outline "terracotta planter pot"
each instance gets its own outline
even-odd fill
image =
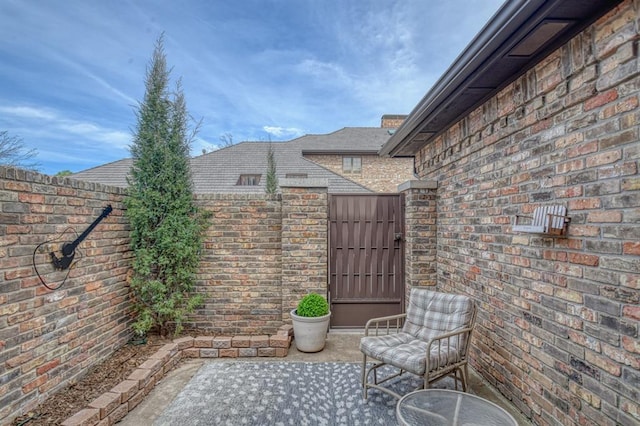
[[[294,341],[298,350],[302,352],[319,352],[324,348],[331,314],[331,311],[326,315],[319,317],[302,317],[297,315],[295,309],[290,312],[293,324],[294,336]]]

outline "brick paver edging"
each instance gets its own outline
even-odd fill
[[[207,336],[178,338],[163,346],[124,380],[109,391],[99,396],[86,407],[63,422],[62,426],[75,426],[112,425],[121,420],[143,400],[160,380],[183,358],[226,358],[249,357],[286,357],[291,342],[292,328],[289,324],[280,327],[276,335],[252,336],[219,337]]]

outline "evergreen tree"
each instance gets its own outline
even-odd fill
[[[278,180],[276,174],[276,164],[274,152],[273,148],[270,143],[267,153],[267,168],[265,189],[266,193],[271,194],[276,194],[278,187]]]
[[[133,163],[129,180],[129,190],[125,200],[126,212],[131,224],[131,246],[134,254],[131,287],[134,297],[134,306],[138,316],[133,326],[135,333],[142,335],[155,326],[164,337],[173,327],[178,334],[186,315],[202,303],[202,296],[192,294],[208,216],[194,204],[189,164],[189,153],[195,130],[189,134],[187,109],[179,80],[173,93],[168,90],[169,77],[162,35],[157,41],[151,62],[147,69],[145,95],[136,112],[137,122],[131,152]]]

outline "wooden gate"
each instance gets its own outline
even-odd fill
[[[339,195],[331,194],[329,200],[329,296],[332,314],[331,328],[346,328],[361,327],[372,317],[397,314],[404,311],[404,194],[387,194]]]

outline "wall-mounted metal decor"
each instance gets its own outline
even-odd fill
[[[33,254],[33,265],[36,273],[42,284],[47,288],[51,290],[55,290],[61,287],[65,282],[71,269],[79,259],[74,262],[78,253],[78,247],[101,221],[109,215],[113,210],[111,205],[108,205],[96,219],[78,236],[72,242],[66,238],[69,234],[78,235],[73,228],[68,228],[61,234],[54,239],[43,242],[36,247]],[[58,285],[52,285],[53,281],[59,283]]]

